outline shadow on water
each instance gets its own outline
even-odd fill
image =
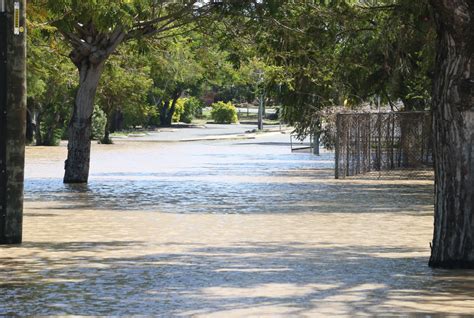
[[[0,276],[0,314],[39,315],[73,314],[80,315],[177,315],[200,314],[206,315],[226,311],[247,310],[258,315],[260,309],[270,306],[285,307],[285,315],[302,315],[317,312],[329,304],[344,306],[347,315],[387,313],[391,309],[396,313],[443,314],[443,306],[453,300],[461,302],[474,299],[474,290],[468,287],[472,285],[472,279],[465,280],[474,272],[449,272],[432,270],[427,267],[425,258],[408,256],[414,249],[354,246],[309,248],[298,242],[283,244],[276,242],[242,242],[226,247],[208,247],[192,246],[185,252],[154,254],[137,257],[105,257],[117,251],[122,252],[127,249],[139,249],[147,243],[139,241],[106,242],[26,243],[22,248],[33,252],[27,260],[17,259],[5,259]],[[435,306],[419,313],[413,304]],[[35,256],[35,251],[41,254],[44,250],[55,252],[48,257]],[[390,309],[389,305],[398,303],[398,307]],[[181,244],[169,241],[170,246]]]
[[[238,312],[242,316],[264,316],[280,310],[282,316],[311,316],[327,309],[334,313],[343,312],[347,315],[388,313],[445,314],[454,308],[453,301],[468,313],[474,297],[472,272],[446,272],[427,268],[427,250],[425,223],[432,207],[433,185],[429,182],[350,180],[335,181],[332,176],[333,156],[327,153],[316,158],[308,154],[287,154],[280,145],[271,144],[263,146],[249,144],[235,148],[216,144],[175,149],[173,159],[158,156],[175,148],[140,148],[138,154],[131,148],[121,157],[104,152],[95,162],[98,170],[92,171],[89,185],[63,185],[61,178],[40,174],[26,179],[27,216],[45,216],[29,220],[29,227],[47,232],[18,247],[0,249],[0,314],[35,315],[122,315],[187,316],[195,314],[225,316],[224,312]],[[176,154],[193,153],[184,162]],[[406,223],[424,221],[405,231]],[[71,235],[60,236],[63,227],[72,231]],[[394,231],[387,240],[387,227],[393,227]],[[83,214],[68,209],[91,210]],[[135,228],[127,222],[141,223]],[[114,211],[133,211],[118,214]]]

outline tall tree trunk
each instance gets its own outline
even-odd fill
[[[33,116],[33,112],[27,109],[26,130],[26,141],[29,145],[30,144],[33,142],[34,136],[34,131]]]
[[[49,125],[43,137],[43,146],[57,146],[58,144],[58,142],[55,137],[56,125],[55,123],[51,123],[53,124]]]
[[[113,115],[109,114],[107,114],[107,120],[106,124],[104,128],[104,135],[102,139],[99,141],[103,144],[113,144],[113,142],[111,138],[110,137],[110,130],[111,124],[113,120]]]
[[[162,126],[166,126],[168,110],[169,108],[170,103],[167,99],[167,101],[165,101],[160,111],[160,125]]]
[[[113,133],[120,130],[123,130],[123,115],[121,111],[119,110],[115,110],[113,113],[112,120],[110,126],[110,132]]]
[[[95,97],[100,78],[103,72],[104,60],[95,65],[91,63],[85,58],[78,67],[80,76],[80,84],[76,95],[73,115],[69,125],[68,157],[65,163],[65,170],[64,183],[87,183],[89,174],[89,170],[91,143],[91,128]]]
[[[474,82],[474,0],[430,0],[434,9],[438,36],[436,69],[433,96],[433,113],[435,168],[435,226],[431,257],[429,263],[432,267],[455,268],[474,268],[474,98],[473,94]]]
[[[36,116],[35,135],[35,142],[36,146],[40,146],[43,145],[43,139],[41,131],[41,124],[42,116],[41,112],[37,112]]]
[[[26,39],[25,32],[13,33],[14,1],[6,1],[6,13],[0,13],[0,114],[0,244],[16,244],[22,242],[23,199],[25,142],[26,124]],[[19,1],[20,5],[20,26],[25,27],[25,18],[26,0]]]

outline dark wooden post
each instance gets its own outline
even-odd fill
[[[311,143],[313,150],[313,154],[319,156],[320,154],[320,139],[321,123],[321,119],[320,121],[319,117],[313,125],[312,134],[312,143]]]
[[[340,175],[339,174],[339,165],[340,149],[341,145],[340,140],[342,132],[341,129],[341,115],[337,113],[336,118],[336,132],[335,159],[335,179],[339,179]]]
[[[361,158],[360,139],[360,129],[362,124],[361,117],[359,114],[355,115],[354,118],[356,118],[356,132],[355,130],[356,138],[355,142],[356,154],[356,163],[355,174],[357,175],[361,173]]]
[[[25,137],[26,123],[26,39],[24,27],[25,23],[25,0],[9,1],[4,1],[5,7],[5,12],[0,12],[0,134],[0,244],[17,244],[22,242],[23,194]],[[2,0],[0,0],[0,11],[2,8]]]
[[[382,114],[378,112],[377,131],[378,135],[377,152],[376,170],[379,171],[381,171],[382,165],[382,157],[381,159],[382,153]]]
[[[351,165],[351,159],[352,161],[350,150],[351,152],[351,144],[352,122],[352,118],[349,114],[344,117],[344,128],[346,136],[344,137],[346,138],[345,143],[345,172],[344,176],[346,177],[348,176],[352,176]]]
[[[367,151],[368,155],[368,167],[367,172],[369,172],[371,171],[372,163],[372,155],[371,150],[372,144],[372,136],[371,138],[372,130],[371,123],[372,117],[370,113],[367,115],[368,124],[367,122],[368,128],[368,141],[367,139],[368,149]]]

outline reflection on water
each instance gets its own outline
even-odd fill
[[[28,149],[25,225],[25,243],[20,247],[0,248],[0,314],[37,315],[149,315],[172,316],[285,316],[407,314],[471,314],[474,310],[474,294],[472,272],[431,270],[426,266],[432,230],[432,181],[362,180],[334,180],[331,175],[332,155],[327,153],[317,159],[309,154],[291,154],[282,137],[274,136],[250,142],[163,143],[133,143],[94,147],[90,185],[64,186],[61,181],[64,149]]]
[[[69,207],[123,210],[158,210],[162,212],[183,213],[287,213],[332,211],[335,200],[341,209],[352,212],[359,208],[363,211],[377,210],[381,207],[393,209],[418,210],[418,204],[429,202],[431,185],[425,183],[385,184],[335,183],[333,179],[333,154],[325,153],[316,159],[310,154],[290,154],[288,145],[282,148],[280,143],[251,143],[247,142],[163,145],[154,143],[130,144],[114,146],[119,149],[101,147],[101,152],[95,154],[92,166],[91,178],[88,185],[63,185],[61,178],[62,171],[44,168],[34,172],[35,164],[30,167],[31,174],[36,177],[26,180],[26,200],[60,202]],[[411,205],[403,203],[401,207],[386,204],[386,197],[404,195]],[[365,202],[364,197],[369,190],[375,197],[371,202]],[[51,177],[56,172],[57,178]],[[52,168],[58,169],[56,163]]]
[[[313,187],[307,174],[308,182],[288,183],[285,175],[288,171],[319,168],[329,168],[332,164],[332,156],[326,153],[316,165],[313,157],[309,154],[294,155],[288,152],[288,147],[267,147],[253,143],[243,142],[239,148],[228,144],[221,145],[206,144],[198,146],[192,143],[171,146],[166,144],[165,149],[155,143],[141,144],[133,151],[120,151],[116,154],[107,152],[96,155],[89,185],[63,185],[60,178],[47,178],[44,169],[37,178],[28,179],[26,185],[27,200],[52,201],[92,208],[136,210],[156,210],[157,206],[163,212],[191,213],[195,212],[216,213],[230,213],[289,212],[288,205],[305,200]],[[301,210],[297,206],[294,212]],[[168,151],[177,152],[170,155]]]

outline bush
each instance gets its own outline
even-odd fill
[[[104,137],[105,127],[107,123],[107,117],[105,113],[99,106],[95,105],[93,114],[92,119],[92,132],[91,139],[95,140],[99,140],[103,138]]]
[[[181,121],[187,123],[191,123],[194,117],[202,113],[202,103],[198,98],[194,97],[189,97],[191,98],[186,99],[184,105],[184,111],[182,115],[181,116]]]
[[[173,119],[172,117],[173,122],[178,122],[182,121],[182,116],[185,111],[185,103],[186,99],[182,98],[180,98],[176,101],[175,110],[173,114]]]
[[[211,116],[215,123],[224,124],[237,123],[238,121],[237,109],[236,108],[231,102],[226,103],[222,102],[218,102],[211,105],[212,110],[211,111]]]
[[[144,103],[145,104],[136,105],[133,107],[126,107],[121,110],[121,112],[123,115],[123,128],[128,129],[138,126],[147,127],[145,126],[151,125],[158,126],[159,122],[159,116],[157,108],[155,106]]]
[[[37,143],[43,146],[57,146],[59,145],[65,129],[62,129],[50,127],[44,125],[40,127],[41,136],[42,138],[41,142]]]
[[[68,121],[71,111],[70,104],[65,104],[58,102],[44,104],[41,108],[40,107],[37,119],[37,124],[39,128],[35,133],[36,145],[49,146],[56,146],[60,144],[61,139],[67,139],[68,125]]]

